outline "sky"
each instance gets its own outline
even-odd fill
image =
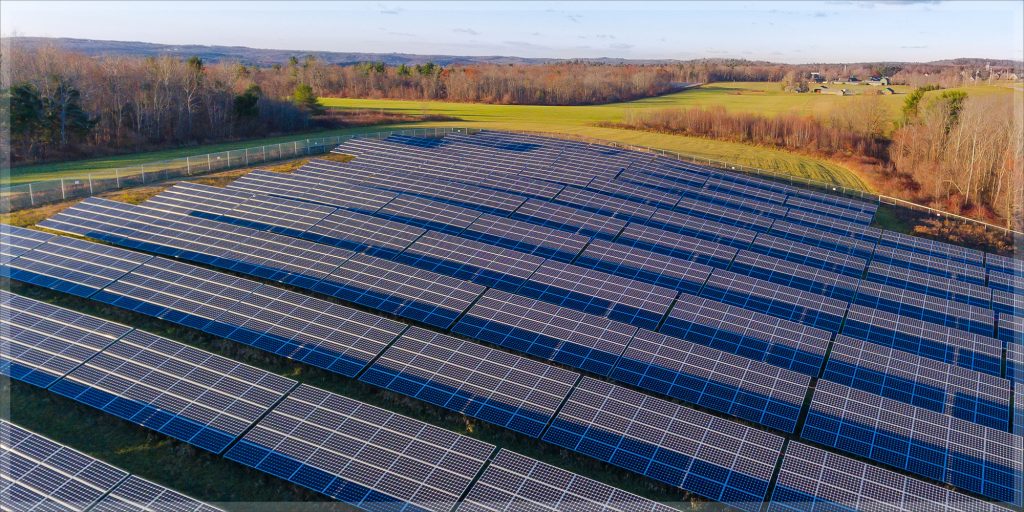
[[[586,58],[611,57],[640,59],[738,58],[793,63],[888,61],[926,61],[959,57],[1024,60],[1024,3],[1020,0],[994,1],[880,1],[576,2],[325,2],[230,1],[226,2],[53,2],[4,0],[0,5],[0,35],[43,36],[179,44],[223,45],[286,50],[461,55],[497,55],[546,58]]]

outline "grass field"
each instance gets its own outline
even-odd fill
[[[588,106],[548,106],[476,104],[433,101],[374,100],[337,98],[321,98],[326,107],[344,109],[369,109],[416,115],[437,114],[455,117],[460,121],[414,123],[329,131],[136,154],[72,162],[21,167],[11,170],[11,184],[93,174],[95,178],[113,175],[113,169],[186,156],[320,137],[404,128],[450,126],[508,130],[566,133],[675,151],[689,155],[774,170],[844,186],[869,190],[867,182],[852,170],[837,163],[769,148],[698,138],[595,127],[596,122],[623,122],[631,112],[676,107],[721,106],[731,111],[750,112],[772,115],[787,112],[824,116],[848,103],[854,98],[783,92],[777,83],[755,82],[712,83],[700,88],[631,102]],[[992,94],[1010,94],[1012,90],[1004,87],[977,86],[965,89],[969,95]],[[895,119],[905,94],[880,97]],[[874,93],[878,88],[869,86],[849,86],[859,93]],[[906,93],[910,88],[896,86],[897,92]]]

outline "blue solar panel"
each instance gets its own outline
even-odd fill
[[[545,260],[541,257],[464,238],[435,232],[428,232],[395,258],[395,261],[417,268],[473,282],[480,285],[511,291],[518,289]]]
[[[892,265],[872,261],[868,268],[866,280],[884,284],[899,288],[911,290],[920,293],[984,308],[991,307],[991,292],[986,287],[959,281]]]
[[[317,204],[364,211],[371,213],[376,211],[395,198],[397,194],[377,189],[349,184],[330,184],[314,178],[297,176],[287,173],[272,172],[255,170],[237,178],[227,185],[226,189],[268,195]]]
[[[787,446],[767,512],[846,512],[869,511],[916,512],[928,510],[958,512],[1010,512],[1005,508],[948,489],[799,442],[791,441]]]
[[[54,235],[40,231],[13,226],[6,224],[0,224],[0,260],[0,272],[6,275],[7,269],[6,265],[12,260],[55,237]]]
[[[683,197],[672,210],[735,227],[758,232],[765,232],[770,228],[773,219],[765,216],[753,215],[749,212],[737,211],[723,205],[709,203],[702,200],[689,197]]]
[[[448,328],[485,290],[483,286],[363,254],[358,254],[350,259],[328,277],[311,288],[320,293],[444,329]]]
[[[1009,292],[1000,290],[991,290],[991,306],[994,311],[999,314],[1009,314],[1019,316],[1024,315],[1024,295]]]
[[[539,436],[578,379],[579,374],[448,336],[413,327],[408,330],[361,376],[360,380],[534,437]]]
[[[944,242],[917,237],[893,231],[883,231],[879,242],[880,246],[899,248],[911,252],[946,259],[959,264],[978,266],[983,266],[985,253],[978,250],[954,245]]]
[[[641,329],[630,342],[611,375],[615,380],[670,397],[790,433],[794,431],[810,382],[809,376],[661,334]]]
[[[52,391],[126,420],[181,440],[214,453],[219,453],[261,417],[296,385],[292,380],[163,338],[138,330],[128,334],[53,385]]]
[[[832,219],[839,219],[864,225],[870,224],[874,216],[873,212],[867,212],[836,205],[828,205],[821,202],[803,198],[791,196],[787,199],[785,204],[791,211],[795,209],[805,211]]]
[[[874,237],[867,240],[839,232],[824,230],[818,228],[786,221],[779,220],[774,222],[768,233],[785,239],[836,252],[846,254],[867,260],[871,258],[874,252],[878,235],[878,229],[873,233]]]
[[[577,266],[554,261],[547,261],[515,292],[519,295],[542,300],[553,304],[648,329],[656,329],[672,304],[677,291]]]
[[[823,232],[832,233],[868,242],[873,245],[878,241],[882,230],[855,222],[842,219],[838,219],[796,209],[791,209],[786,218],[775,223],[783,227],[791,224],[798,224],[814,230],[807,233],[813,236],[817,232]]]
[[[534,199],[530,199],[511,215],[512,219],[519,220],[546,227],[584,236],[608,240],[614,239],[625,226],[627,221],[603,214],[590,212],[572,207],[541,201]]]
[[[489,215],[483,215],[464,230],[461,236],[489,244],[559,261],[570,262],[584,249],[588,242],[588,237],[521,221]]]
[[[390,202],[385,206],[371,214],[377,217],[409,225],[456,235],[460,233],[477,219],[483,215],[481,212],[428,199],[412,196],[401,195]],[[363,213],[368,212],[359,210]]]
[[[338,211],[329,215],[303,233],[297,236],[319,243],[343,248],[372,255],[386,257],[399,253],[425,233],[424,229],[351,211]]]
[[[994,314],[992,310],[922,294],[917,292],[868,281],[863,281],[852,303],[928,322],[983,335],[991,335],[994,331]]]
[[[1006,313],[1000,313],[998,320],[998,336],[1000,340],[1007,344],[1012,343],[1024,345],[1024,317],[1019,317]]]
[[[486,292],[454,327],[453,332],[507,348],[603,375],[609,374],[637,328],[615,321],[492,289]]]
[[[45,388],[129,332],[131,328],[18,295],[0,289],[0,307],[4,311],[0,315],[0,338],[3,349],[0,353],[0,374],[31,384]]]
[[[1001,375],[1001,362],[1002,356],[1001,343],[996,339],[861,306],[857,305],[850,307],[842,334],[957,366],[997,376]]]
[[[571,186],[564,188],[553,200],[556,203],[562,204],[585,211],[613,217],[628,222],[642,222],[649,218],[655,211],[655,207],[650,205]],[[669,207],[676,203],[673,201]]]
[[[783,319],[833,332],[837,332],[841,326],[848,304],[842,301],[719,269],[715,269],[701,291],[700,296]]]
[[[469,487],[495,449],[492,445],[339,395],[301,384],[251,429],[226,454],[227,458],[370,512],[448,511]]]
[[[990,274],[994,272],[1015,275],[1019,277],[1024,276],[1024,259],[1016,255],[1000,255],[999,254],[986,254],[985,262],[986,268],[990,269]]]
[[[980,285],[985,285],[985,274],[984,269],[978,266],[955,262],[946,258],[890,247],[883,247],[879,246],[876,250],[872,262],[888,264],[973,284]]]
[[[634,391],[590,378],[583,378],[544,435],[544,440],[665,483],[747,511],[758,511],[766,496],[768,485],[783,444],[783,438]]]
[[[825,353],[831,334],[823,330],[772,317],[708,299],[682,293],[659,332],[689,341],[803,373],[812,376],[817,376],[824,361]]]
[[[692,294],[696,294],[706,280],[712,269],[706,265],[693,261],[689,261],[615,243],[596,240],[587,246],[586,250],[577,258],[575,264],[584,267],[591,268],[622,277]]]
[[[990,270],[988,274],[988,286],[994,290],[1003,291],[1020,295],[1024,295],[1024,277],[1020,276],[1016,276],[1002,272]]]
[[[1024,438],[990,428],[980,426],[943,414],[912,406],[828,381],[823,380],[818,382],[801,437],[810,441],[866,458],[997,500],[1018,506],[1022,504],[1021,474],[1024,469]]]
[[[745,250],[741,250],[737,254],[729,270],[736,273],[847,302],[851,301],[855,295],[861,280],[857,278]]]
[[[751,251],[775,257],[789,261],[858,278],[862,276],[866,265],[865,260],[857,257],[770,235],[759,234],[750,247]]]
[[[733,248],[713,242],[699,239],[663,230],[655,227],[630,224],[620,234],[615,242],[625,246],[653,252],[680,259],[696,261],[719,268],[727,268],[731,262],[736,252]]]
[[[1010,384],[1007,380],[914,355],[906,352],[839,335],[833,345],[823,378],[838,383],[912,405],[1004,431],[1008,430],[1010,417]]]
[[[678,212],[659,209],[651,218],[642,224],[654,228],[680,235],[681,240],[694,240],[694,258],[707,258],[706,263],[726,267],[737,249],[747,247],[757,234],[752,231],[710,221]],[[634,227],[630,225],[627,229]]]
[[[150,256],[131,251],[66,237],[56,237],[22,255],[8,264],[8,276],[13,279],[79,296],[87,297],[111,283],[150,259]]]
[[[645,204],[659,208],[666,208],[670,209],[679,201],[679,195],[652,189],[618,180],[596,179],[587,185],[587,189],[618,198]]]

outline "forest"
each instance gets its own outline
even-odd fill
[[[721,108],[666,109],[638,114],[615,126],[762,145],[841,160],[870,174],[878,189],[904,199],[931,204],[946,211],[999,222],[1008,227],[1021,226],[1021,207],[1024,203],[1024,120],[1012,94],[971,97],[959,90],[938,91],[938,86],[924,86],[906,97],[899,120],[889,119],[877,96],[852,97],[849,106],[824,118],[787,114],[771,117],[747,113],[730,113]]]

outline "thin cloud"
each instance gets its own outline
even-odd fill
[[[614,49],[625,50],[630,49],[634,47],[635,46],[631,44],[621,43],[616,43],[609,46]]]
[[[480,33],[470,28],[455,28],[452,32],[473,35],[480,35]]]
[[[398,7],[389,7],[382,3],[378,3],[379,11],[381,14],[396,15],[403,11]]]

